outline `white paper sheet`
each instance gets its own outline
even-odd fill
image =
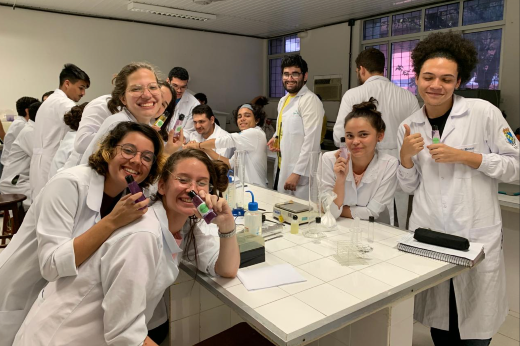
[[[280,265],[269,266],[265,266],[257,268],[249,268],[239,269],[237,276],[244,286],[249,290],[256,290],[294,283],[307,281],[306,279],[296,271],[292,265],[288,264],[278,264]]]

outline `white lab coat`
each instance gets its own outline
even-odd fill
[[[344,124],[346,116],[352,111],[354,105],[364,102],[369,101],[370,97],[374,97],[378,102],[377,109],[381,114],[386,126],[385,136],[382,141],[378,143],[377,147],[380,153],[384,153],[389,154],[399,159],[399,155],[397,151],[397,132],[399,124],[415,112],[420,108],[417,99],[411,92],[396,85],[383,76],[372,76],[366,80],[364,84],[354,88],[350,89],[343,95],[333,132],[334,143],[338,148],[340,145],[340,138],[345,136]]]
[[[31,159],[30,179],[32,199],[34,200],[48,180],[50,165],[61,141],[70,128],[63,120],[64,116],[70,109],[76,105],[62,90],[56,89],[53,94],[48,97],[38,110],[35,123],[33,155]]]
[[[4,143],[1,156],[0,161],[2,165],[6,166],[8,162],[8,158],[10,153],[11,147],[19,134],[23,128],[24,128],[28,121],[22,116],[18,115],[10,126],[4,137]]]
[[[125,109],[120,112],[110,116],[105,120],[83,154],[80,163],[83,164],[87,164],[90,156],[97,150],[99,145],[107,134],[120,123],[130,121],[134,122],[138,122],[134,116],[126,109]],[[153,118],[152,120],[149,125],[153,125]]]
[[[173,117],[171,119],[168,125],[168,132],[172,130],[180,114],[184,114],[185,116],[183,123],[183,132],[185,139],[189,138],[192,132],[196,132],[194,126],[192,116],[192,112],[194,107],[200,105],[200,103],[192,94],[187,91],[185,91],[179,102],[176,104]],[[173,99],[172,102],[176,102]]]
[[[31,199],[29,177],[30,162],[33,151],[33,140],[34,122],[30,119],[28,122],[20,132],[11,147],[9,158],[3,170],[0,180],[0,193],[5,194],[23,194],[28,197],[23,203],[27,209],[31,204]],[[20,176],[14,185],[13,180],[18,175]]]
[[[215,139],[229,135],[229,133],[221,128],[218,124],[214,124],[214,130],[212,134],[206,139],[196,131],[192,132],[188,140],[193,141],[200,143],[210,139]],[[215,152],[223,157],[228,158],[228,159],[232,157],[234,151],[233,148],[221,148],[219,149],[214,149]]]
[[[104,121],[112,114],[108,108],[107,102],[111,99],[111,95],[107,94],[99,97],[89,102],[84,109],[77,132],[76,138],[74,142],[74,150],[80,154],[83,154],[95,136]]]
[[[304,85],[294,98],[293,97],[283,111],[282,118],[282,137],[280,145],[281,153],[281,164],[277,190],[278,192],[292,195],[302,199],[308,199],[309,195],[309,177],[311,173],[309,167],[309,163],[311,152],[320,152],[321,131],[323,122],[324,110],[322,103],[317,96]],[[284,190],[284,185],[287,179],[293,173],[301,175],[295,191]],[[289,93],[279,100],[278,109],[278,118],[286,99],[289,95]],[[276,159],[275,166],[275,173],[278,166],[278,159]],[[277,128],[275,134],[279,133]]]
[[[414,193],[413,207],[409,227],[412,231],[419,227],[427,227],[435,230],[468,238],[472,242],[484,243],[485,259],[477,266],[453,279],[457,308],[460,334],[462,339],[489,339],[496,333],[508,314],[502,241],[502,227],[501,212],[498,199],[498,181],[511,182],[519,179],[519,144],[498,108],[483,100],[469,99],[454,95],[454,103],[442,135],[441,142],[451,147],[482,154],[482,162],[479,168],[475,169],[463,164],[435,163],[426,146],[432,144],[431,126],[422,108],[402,123],[410,125],[411,133],[421,133],[426,147],[412,158],[414,165],[410,170],[400,166],[397,174],[400,187],[407,193]],[[417,295],[415,301],[415,319],[428,326],[444,330],[449,329],[449,280]],[[399,151],[403,141],[404,130],[401,124],[398,135]],[[505,136],[508,131],[511,136]]]
[[[343,205],[349,205],[353,218],[357,217],[367,221],[371,215],[379,221],[389,223],[389,217],[388,210],[386,206],[393,198],[395,190],[397,186],[397,179],[396,174],[399,163],[397,159],[387,154],[382,154],[376,151],[375,155],[365,171],[359,186],[355,185],[351,159],[349,162],[349,170],[346,178],[345,187],[345,193]],[[318,179],[323,183],[322,191],[332,191],[336,182],[336,178],[333,168],[336,161],[335,150],[322,155],[321,167],[318,168],[318,174],[322,176]],[[339,218],[344,207],[338,208],[336,204],[332,203],[330,211],[335,218]]]
[[[231,133],[226,136],[220,137],[216,139],[215,144],[216,149],[231,148],[236,148],[235,154],[231,157],[230,162],[231,168],[235,168],[236,156],[236,151],[245,151],[245,181],[260,186],[265,187],[267,183],[267,154],[266,147],[267,143],[265,133],[257,125],[256,127],[247,129],[238,133]]]
[[[74,149],[74,143],[77,132],[75,131],[69,131],[61,141],[58,149],[52,161],[51,166],[49,172],[49,179],[53,177],[57,172],[63,169],[67,161],[71,155]]]

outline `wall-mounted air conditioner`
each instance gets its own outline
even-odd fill
[[[314,93],[320,95],[323,101],[341,101],[342,93],[342,85],[341,83],[342,79],[340,75],[335,75],[331,76],[315,76],[314,81]]]

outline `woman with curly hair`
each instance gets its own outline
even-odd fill
[[[141,218],[147,211],[148,199],[135,203],[142,194],[125,194],[127,183],[125,177],[129,175],[144,189],[158,179],[163,147],[162,139],[151,127],[131,122],[119,123],[105,138],[98,149],[89,159],[89,164],[75,167],[58,173],[47,184],[31,206],[18,232],[0,255],[0,334],[0,345],[12,345],[15,335],[34,302],[39,297],[41,304],[52,292],[61,290],[60,285],[67,285],[72,282],[91,256],[118,230]],[[124,296],[133,292],[124,287],[113,294],[123,298],[124,305],[113,308],[110,315],[105,311],[105,331],[100,334],[109,340],[131,326],[133,321],[124,320],[125,313],[119,311],[127,302]],[[76,344],[74,338],[80,337],[81,329],[69,335],[70,339],[52,339],[57,344]],[[52,314],[56,312],[52,307],[39,312],[49,314],[47,322],[56,324],[62,316]],[[34,328],[31,332],[42,333],[40,337],[52,336],[48,328]],[[57,282],[51,289],[40,292],[47,282]],[[88,337],[100,337],[88,329],[83,333]],[[117,281],[117,275],[111,277],[109,271],[102,274]],[[137,342],[122,342],[121,344],[140,344]],[[60,311],[65,314],[71,311],[65,308]],[[131,308],[132,297],[127,297]],[[85,284],[83,290],[90,290]],[[40,343],[27,341],[33,345]],[[100,344],[94,341],[90,344]]]
[[[499,109],[488,102],[480,99],[466,99],[454,94],[454,90],[466,82],[477,63],[477,52],[472,43],[458,34],[450,32],[432,34],[418,44],[411,54],[419,93],[424,101],[424,106],[404,121],[399,128],[398,139],[401,162],[397,174],[399,183],[404,192],[414,194],[412,214],[409,223],[411,232],[420,227],[464,237],[470,241],[484,244],[485,259],[474,268],[417,295],[415,301],[415,319],[431,328],[431,334],[435,345],[489,345],[491,339],[504,321],[508,312],[502,244],[502,223],[498,195],[498,181],[511,182],[519,179],[519,146]],[[435,125],[439,132],[431,132]]]
[[[240,131],[239,133],[233,133],[214,139],[210,139],[203,142],[190,142],[184,146],[188,148],[194,148],[204,150],[213,160],[220,160],[226,163],[230,168],[234,168],[237,156],[236,151],[245,151],[245,181],[256,185],[265,187],[267,183],[267,153],[263,149],[267,144],[265,133],[261,129],[264,123],[266,116],[262,107],[246,103],[238,107],[233,113],[236,123]],[[223,157],[212,149],[234,148],[236,150],[234,155],[229,159]]]

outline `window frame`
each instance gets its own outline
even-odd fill
[[[267,92],[269,100],[278,101],[283,97],[271,97],[270,94],[271,87],[270,60],[273,59],[283,58],[286,55],[291,54],[295,54],[300,55],[301,49],[301,40],[300,43],[300,50],[292,52],[285,52],[286,46],[285,40],[293,36],[297,36],[297,34],[291,33],[293,34],[288,34],[267,39],[267,62],[266,60],[267,70],[266,72],[267,76]],[[269,54],[270,41],[276,39],[280,38],[284,39],[283,40],[283,52],[276,54]]]
[[[392,56],[391,51],[392,43],[419,39],[420,41],[426,38],[429,34],[434,33],[447,32],[451,31],[463,34],[500,29],[502,29],[500,60],[499,64],[499,76],[498,89],[501,91],[503,66],[503,52],[505,33],[505,16],[507,9],[507,1],[504,1],[504,12],[503,19],[499,21],[488,22],[463,26],[462,23],[463,8],[465,0],[459,0],[442,3],[442,5],[449,5],[455,3],[459,3],[459,11],[458,26],[453,28],[439,29],[437,30],[425,31],[425,17],[426,9],[441,6],[437,3],[419,7],[421,11],[421,29],[419,33],[410,34],[395,36],[392,35],[392,17],[397,14],[412,12],[419,10],[419,8],[411,9],[410,8],[402,11],[394,12],[383,15],[381,14],[365,18],[361,21],[360,40],[360,52],[368,46],[387,44],[387,59],[388,73],[387,78],[391,81],[393,72],[392,69]],[[364,40],[364,21],[383,17],[384,16],[389,16],[389,28],[388,37],[368,40]],[[420,97],[417,92],[417,97]]]

